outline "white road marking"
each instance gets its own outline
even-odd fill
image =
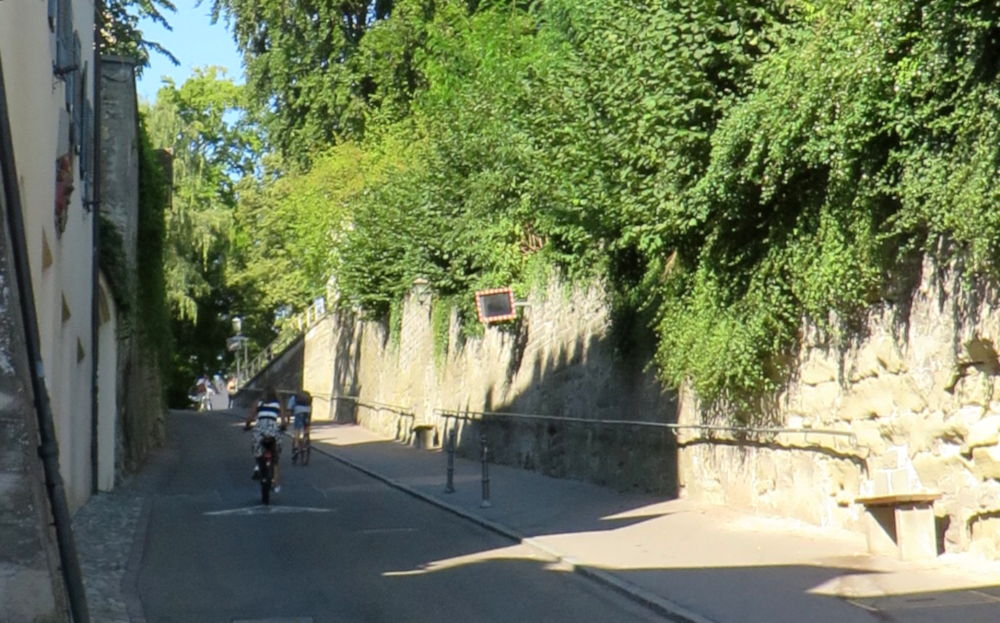
[[[247,516],[265,514],[281,514],[304,513],[325,513],[332,512],[332,509],[305,507],[284,506],[278,505],[273,506],[259,505],[258,506],[243,508],[206,512],[202,514],[209,516]]]
[[[397,528],[375,528],[360,530],[359,533],[364,534],[398,533],[403,533],[414,532],[418,529],[414,528],[399,527]]]

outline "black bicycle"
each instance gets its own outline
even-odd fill
[[[257,458],[261,493],[262,504],[269,505],[270,501],[270,495],[273,483],[274,471],[274,460],[277,450],[276,440],[272,437],[265,437],[261,442],[262,451],[261,456]]]
[[[292,460],[293,464],[297,463],[303,466],[307,466],[309,462],[311,451],[311,446],[309,428],[305,428],[302,436],[295,448],[293,450]]]

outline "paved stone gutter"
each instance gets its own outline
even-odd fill
[[[74,516],[73,525],[91,620],[103,623],[137,623],[137,619],[129,616],[129,600],[125,594],[131,590],[134,578],[128,574],[137,529],[143,514],[143,499],[127,488],[119,491],[94,495]]]

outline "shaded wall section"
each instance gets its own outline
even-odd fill
[[[34,407],[24,326],[21,317],[6,218],[0,218],[0,494],[0,621],[69,621],[68,605],[60,568],[58,550],[52,527],[53,516],[44,487],[45,477],[38,450],[40,443],[36,411]],[[0,207],[4,212],[8,209],[0,192]],[[0,178],[0,191],[4,184]]]
[[[261,370],[256,376],[249,380],[234,399],[233,407],[242,415],[246,415],[247,411],[261,396],[265,388],[273,386],[283,398],[289,394],[303,387],[302,383],[304,366],[303,361],[306,339],[300,338],[291,343],[281,352],[272,359],[270,364]]]
[[[618,488],[674,494],[676,487],[676,448],[671,431],[625,423],[631,421],[666,423],[676,420],[675,394],[662,388],[648,368],[649,353],[634,353],[623,358],[610,339],[610,308],[601,287],[569,289],[556,282],[547,289],[533,293],[512,325],[488,327],[482,337],[464,337],[454,313],[446,329],[433,330],[432,298],[416,291],[405,301],[400,334],[392,337],[385,326],[344,310],[329,315],[308,331],[304,339],[252,384],[258,387],[270,382],[281,388],[291,388],[301,381],[314,396],[315,418],[357,423],[401,441],[440,449],[455,430],[459,454],[478,457],[482,438],[489,444],[491,460],[560,477],[582,479]]]
[[[165,406],[161,373],[157,357],[141,334],[135,280],[137,273],[139,226],[139,123],[134,74],[135,59],[103,56],[101,82],[101,215],[114,226],[121,238],[124,267],[106,272],[122,311],[115,328],[117,336],[117,377],[120,381],[116,387],[115,408],[117,413],[116,474],[118,478],[139,468],[152,450],[163,443]]]

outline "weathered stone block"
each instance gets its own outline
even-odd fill
[[[966,437],[965,446],[970,449],[975,447],[996,445],[1000,440],[1000,415],[991,415],[975,422],[968,428],[968,432]]]
[[[881,335],[864,344],[855,357],[855,361],[850,370],[848,377],[851,382],[857,382],[863,379],[877,376],[887,373],[891,375],[901,373],[905,368],[903,359],[894,341],[889,336]]]
[[[832,416],[836,409],[842,395],[842,388],[835,382],[827,382],[817,385],[801,385],[798,392],[789,396],[790,403],[794,405],[793,410],[805,418],[815,418],[821,420],[827,415]]]
[[[1000,553],[1000,518],[990,517],[974,520],[971,526],[971,536],[970,551],[978,554],[987,558],[997,558]]]
[[[958,446],[949,446],[947,450],[942,450],[940,454],[922,453],[913,459],[913,465],[920,482],[932,490],[945,491],[951,489],[957,475],[967,471],[971,464],[958,453]]]
[[[813,386],[836,381],[838,377],[838,369],[836,364],[822,357],[817,351],[813,351],[809,359],[800,366],[799,373],[800,380],[803,384]]]
[[[893,414],[907,411],[916,412],[924,411],[928,403],[906,376],[881,376],[863,380],[851,387],[844,398],[838,410],[838,418],[848,421],[869,419],[889,416]]]
[[[979,479],[1000,479],[1000,447],[994,446],[992,447],[984,447],[974,448],[972,452],[973,464],[973,472]]]
[[[954,384],[953,393],[960,404],[987,406],[995,395],[995,378],[975,369],[969,369],[964,371]]]

